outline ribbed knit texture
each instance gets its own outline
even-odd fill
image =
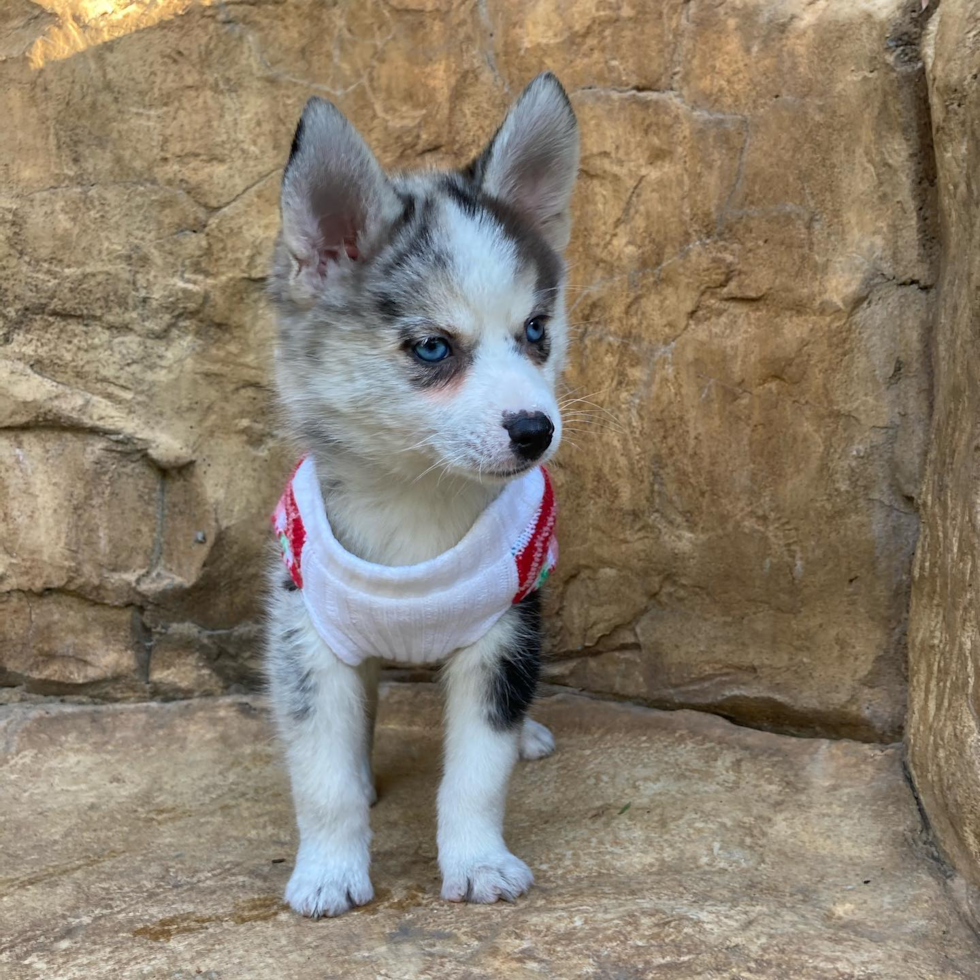
[[[335,538],[327,517],[314,462],[308,457],[299,464],[272,518],[287,569],[301,591],[308,613],[319,634],[338,657],[352,666],[373,655],[408,665],[439,661],[480,639],[510,606],[538,587],[557,562],[555,531],[556,504],[545,468],[537,468],[507,485],[455,547],[428,561],[411,566],[387,566],[365,561],[345,550]]]

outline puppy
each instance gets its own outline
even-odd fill
[[[438,796],[438,850],[444,899],[485,903],[517,898],[532,885],[532,872],[507,849],[502,832],[507,782],[516,759],[546,756],[555,747],[550,731],[526,717],[540,668],[538,586],[555,561],[553,497],[544,464],[560,445],[562,426],[555,390],[567,353],[563,252],[570,235],[569,202],[578,167],[578,129],[568,97],[554,75],[542,74],[527,86],[484,151],[464,170],[386,174],[360,135],[333,104],[313,97],[303,110],[282,182],[280,233],[269,287],[278,316],[277,388],[289,432],[305,455],[273,518],[286,570],[278,560],[271,578],[267,662],[271,698],[288,765],[301,843],[284,898],[298,913],[331,917],[371,901],[369,808],[375,799],[371,762],[379,657],[414,663],[443,659],[446,700],[445,772]]]

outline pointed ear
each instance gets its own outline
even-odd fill
[[[281,194],[282,240],[286,268],[282,270],[289,278],[291,288],[310,298],[332,277],[350,268],[350,264],[369,257],[387,223],[398,213],[399,200],[382,168],[359,133],[332,103],[313,97],[306,104],[294,136],[289,160],[284,172]]]
[[[481,155],[471,166],[469,173],[485,192],[504,201],[527,218],[554,248],[560,251],[568,244],[570,228],[569,203],[579,164],[579,144],[577,123],[569,100],[561,84],[553,74],[547,72],[538,76],[528,85],[510,110],[501,127]]]

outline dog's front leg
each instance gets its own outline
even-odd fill
[[[270,691],[287,758],[300,841],[294,870],[285,891],[285,900],[297,911],[310,917],[333,916],[372,900],[373,892],[369,876],[370,845],[369,808],[374,799],[370,762],[370,705],[374,680],[371,667],[353,668],[340,661],[321,641],[299,603],[287,610],[287,599],[273,609],[270,637]]]
[[[534,879],[526,864],[509,852],[502,836],[508,779],[519,752],[524,714],[533,695],[540,666],[536,594],[526,606],[507,613],[480,642],[455,654],[446,667],[446,695],[445,772],[438,799],[438,853],[443,879],[442,896],[448,900],[492,903],[501,898],[511,901],[528,890]]]

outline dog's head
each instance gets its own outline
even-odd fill
[[[482,154],[462,172],[430,171],[387,176],[360,135],[334,105],[314,97],[305,105],[281,186],[282,227],[270,286],[281,318],[276,377],[290,426],[312,451],[338,450],[390,466],[392,474],[415,475],[432,468],[485,480],[506,479],[551,456],[560,441],[561,423],[555,392],[567,346],[561,252],[569,238],[569,201],[578,166],[578,128],[568,99],[556,77],[545,73],[529,83]]]

